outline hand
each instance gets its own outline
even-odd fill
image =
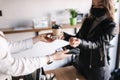
[[[33,38],[33,42],[34,44],[39,41],[48,42],[53,42],[55,40],[50,37],[51,35],[52,37],[52,33],[44,33],[46,34],[41,34]]]
[[[52,34],[53,33],[47,33],[45,34],[40,34],[39,36],[39,40],[45,42],[53,42],[55,40],[51,38]]]
[[[55,36],[51,33],[53,35],[47,36],[53,40],[60,39],[64,39],[64,34],[61,30],[60,35],[57,35]]]
[[[61,31],[61,33],[58,38],[58,39],[62,39],[63,41],[64,37],[64,32]]]
[[[69,50],[65,50],[63,51],[55,52],[55,53],[50,56],[52,56],[54,60],[61,60],[67,57],[69,57],[73,54],[65,54],[69,52]]]
[[[75,37],[71,37],[69,40],[69,42],[70,46],[75,47],[79,46],[80,42],[80,39],[79,39]]]

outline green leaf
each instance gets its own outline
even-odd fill
[[[69,10],[72,18],[73,18],[77,17],[78,13],[75,9],[71,9]]]

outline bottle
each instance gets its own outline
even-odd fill
[[[55,12],[51,12],[50,15],[50,19],[51,25],[57,24],[56,23],[56,13]]]

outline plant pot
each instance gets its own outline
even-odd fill
[[[70,18],[70,24],[72,25],[76,25],[77,23],[77,18]]]

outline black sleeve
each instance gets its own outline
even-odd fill
[[[64,39],[65,41],[69,41],[70,37],[76,37],[74,36],[64,32]]]
[[[70,37],[76,37],[74,36],[64,32],[64,39],[65,41],[69,41]],[[63,50],[70,49],[74,48],[69,45],[65,45],[67,46],[63,46],[62,48]]]
[[[117,33],[116,31],[115,33],[115,30],[116,26],[114,22],[112,23],[111,23],[106,26],[104,26],[103,30],[103,34],[102,32],[101,37],[100,35],[98,39],[93,41],[89,40],[81,39],[81,44],[79,46],[80,48],[85,49],[95,49],[100,47],[104,44],[103,43],[107,44],[106,43],[109,45],[109,43]]]

